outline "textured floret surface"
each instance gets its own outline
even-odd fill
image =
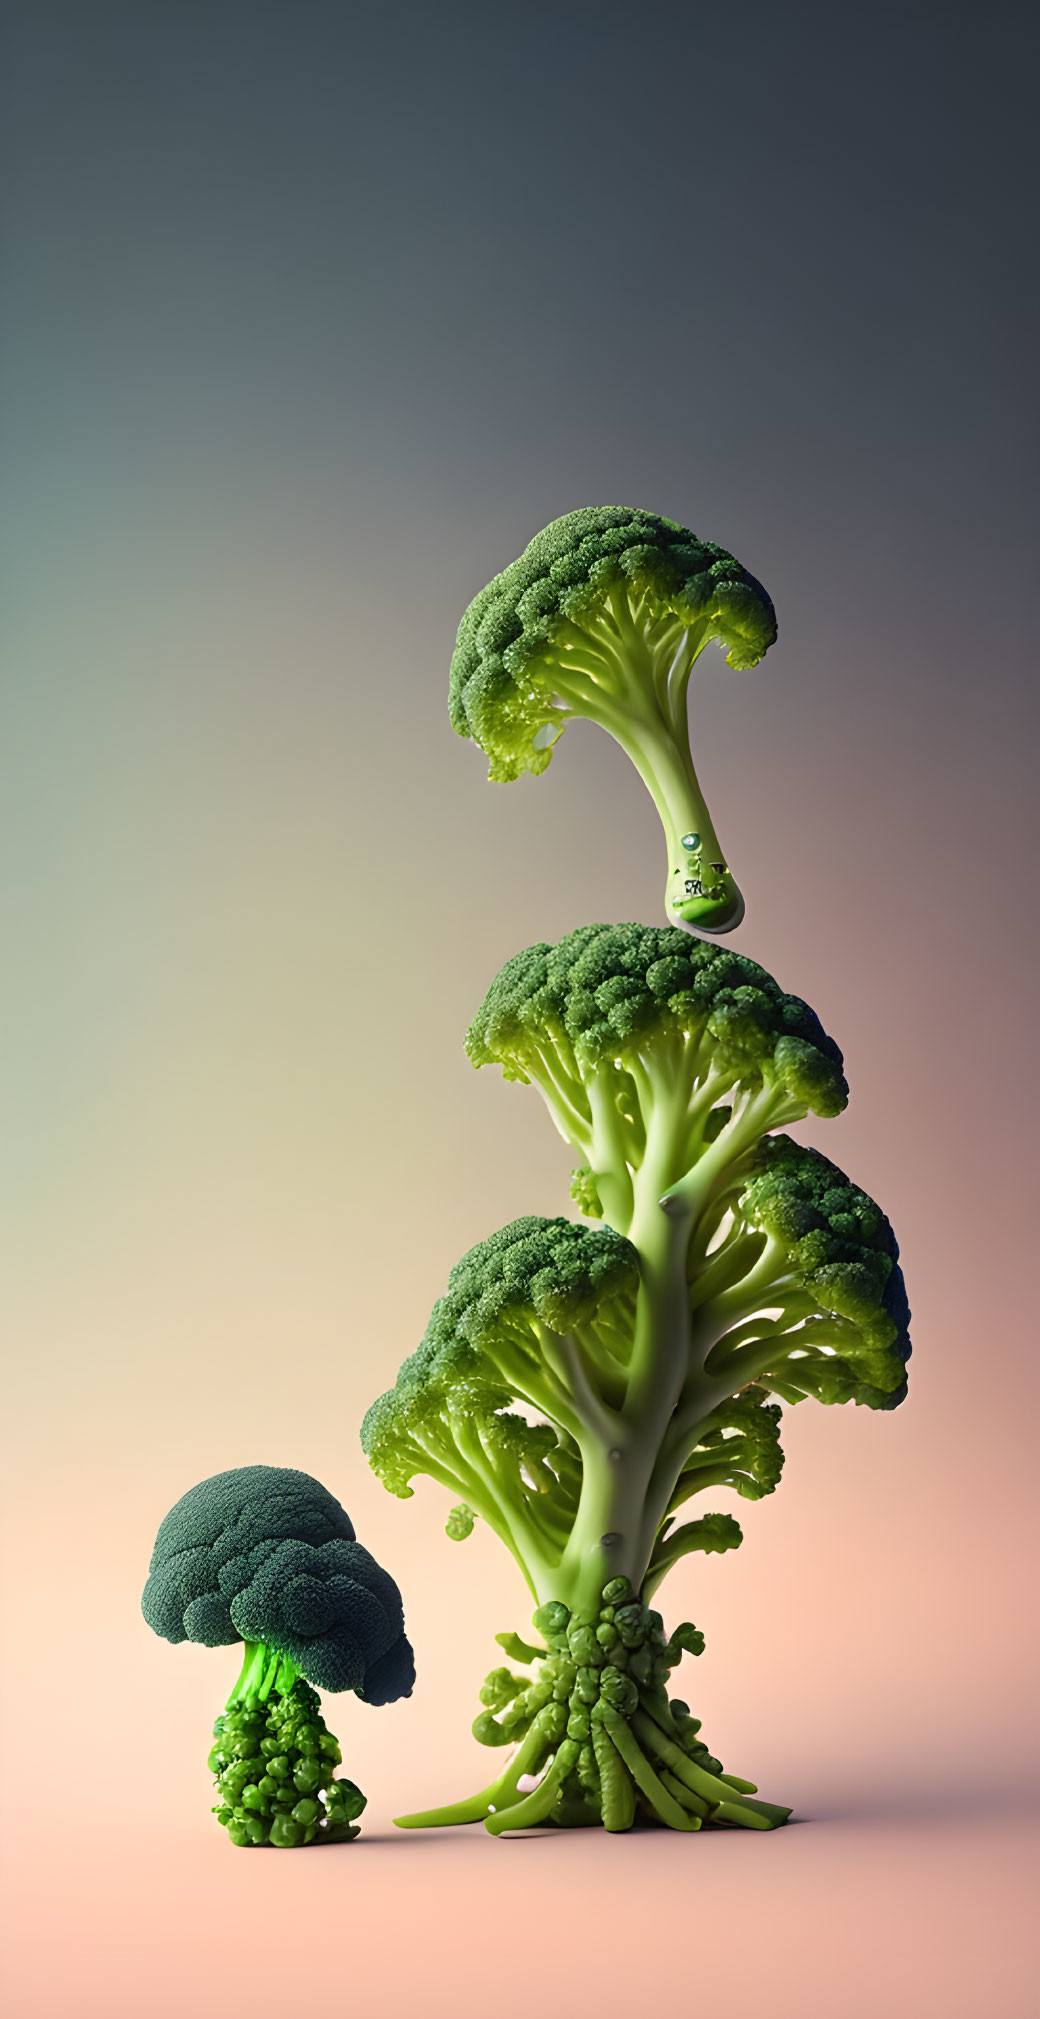
[[[829,1390],[819,1393],[822,1401],[852,1401],[890,1410],[906,1399],[905,1368],[911,1354],[909,1307],[896,1236],[883,1210],[834,1163],[814,1149],[779,1134],[764,1141],[756,1155],[756,1171],[743,1194],[742,1207],[751,1224],[770,1234],[784,1249],[792,1267],[822,1309],[854,1328],[858,1350],[835,1364]]]
[[[253,1466],[220,1473],[194,1487],[178,1501],[160,1526],[141,1606],[151,1628],[173,1643],[189,1639],[212,1647],[244,1640],[265,1642],[285,1653],[311,1682],[330,1691],[353,1690],[375,1704],[409,1694],[414,1681],[413,1655],[405,1634],[401,1599],[397,1584],[357,1540],[347,1512],[316,1479],[293,1469]]]
[[[540,942],[511,958],[495,977],[466,1037],[467,1053],[475,1066],[498,1062],[508,1078],[527,1078],[526,1060],[547,1044],[568,1046],[581,1069],[592,1072],[601,1062],[651,1046],[656,1039],[682,1035],[708,1039],[720,1065],[749,1080],[769,1075],[819,1115],[834,1115],[846,1105],[848,1092],[841,1051],[805,1000],[783,991],[771,975],[751,958],[669,926],[592,924],[572,931],[555,945]]]
[[[521,555],[479,592],[462,617],[451,669],[449,705],[452,725],[460,735],[474,738],[489,754],[492,778],[504,780],[546,768],[552,748],[537,741],[538,708],[530,708],[532,682],[565,629],[594,617],[613,591],[622,590],[634,605],[649,600],[655,612],[670,614],[683,627],[702,626],[723,645],[729,665],[743,669],[756,665],[776,636],[776,615],[766,590],[729,552],[671,520],[637,507],[584,507],[560,517],[538,533]]]
[[[208,1766],[215,1776],[218,1799],[213,1811],[235,1845],[292,1848],[323,1841],[347,1841],[357,1836],[356,1820],[366,1807],[366,1799],[352,1781],[334,1776],[342,1756],[338,1742],[325,1724],[316,1692],[300,1678],[289,1691],[261,1703],[255,1695],[229,1707],[216,1721]]]

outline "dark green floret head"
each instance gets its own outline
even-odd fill
[[[390,1700],[380,1694],[391,1677],[397,1695],[409,1693],[414,1675],[398,1586],[358,1541],[346,1510],[315,1478],[290,1468],[250,1466],[214,1475],[184,1494],[160,1525],[142,1601],[145,1619],[157,1634],[175,1643],[189,1639],[213,1647],[243,1641],[278,1648],[313,1685],[332,1691],[353,1690],[374,1702]]]

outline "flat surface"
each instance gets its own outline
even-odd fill
[[[6,1843],[13,1931],[7,2019],[184,2019],[215,2019],[241,2007],[448,2019],[555,2019],[653,1992],[677,2016],[705,1999],[727,2019],[779,2019],[1034,2019],[1040,1973],[1026,1953],[1026,1915],[1036,1888],[1037,1829],[1022,1801],[981,1791],[957,1796],[880,1790],[815,1807],[814,1819],[769,1836],[730,1832],[688,1839],[650,1831],[615,1840],[592,1831],[494,1842],[480,1830],[402,1834],[374,1815],[356,1844],[296,1856],[238,1853],[213,1829],[108,1822],[100,1832]]]

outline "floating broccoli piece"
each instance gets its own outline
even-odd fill
[[[210,1762],[220,1799],[215,1811],[234,1843],[292,1847],[320,1840],[351,1838],[365,1799],[350,1782],[335,1779],[340,1747],[324,1725],[314,1688],[351,1692],[380,1705],[411,1693],[415,1670],[396,1583],[359,1542],[345,1510],[318,1481],[299,1471],[255,1465],[219,1474],[196,1485],[177,1502],[160,1526],[141,1605],[154,1632],[174,1643],[189,1639],[211,1647],[245,1642],[243,1669],[216,1724]]]
[[[583,716],[607,730],[627,753],[650,792],[664,828],[668,859],[665,905],[668,920],[715,933],[731,930],[743,917],[743,901],[722,852],[696,776],[690,747],[687,696],[692,666],[708,642],[717,640],[733,668],[753,668],[776,638],[776,613],[763,587],[733,556],[674,522],[643,510],[606,506],[573,511],[541,530],[521,555],[481,591],[463,615],[452,663],[449,706],[452,726],[485,750],[492,780],[507,781],[544,770],[568,720]]]

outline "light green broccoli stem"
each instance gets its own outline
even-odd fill
[[[550,1595],[582,1613],[609,1578],[624,1575],[636,1591],[643,1588],[689,1455],[720,1405],[778,1356],[775,1327],[762,1320],[746,1347],[738,1327],[760,1304],[780,1301],[778,1286],[790,1295],[779,1248],[763,1235],[743,1233],[706,1260],[707,1305],[692,1312],[687,1263],[699,1246],[702,1221],[714,1231],[743,1160],[766,1132],[803,1110],[780,1086],[766,1084],[737,1094],[725,1125],[706,1144],[705,1131],[715,1101],[733,1090],[740,1068],[707,1070],[690,1098],[690,1054],[701,1042],[696,1034],[659,1041],[627,1059],[632,1108],[627,1120],[609,1094],[610,1075],[591,1076],[590,1126],[581,1129],[599,1188],[617,1211],[613,1222],[632,1242],[640,1257],[640,1280],[628,1359],[588,1327],[579,1342],[543,1335],[543,1381],[517,1382],[517,1389],[573,1439],[581,1460],[580,1490],[567,1533],[568,1507],[553,1528],[553,1496],[531,1495],[497,1480],[497,1498],[514,1534],[529,1586],[543,1602]],[[628,1187],[610,1192],[601,1178],[624,1143]],[[696,1485],[730,1484],[732,1464],[719,1455]],[[534,1559],[530,1518],[542,1503],[542,1545]],[[721,1362],[709,1357],[721,1338],[731,1349]],[[659,1576],[696,1539],[670,1551]],[[494,1355],[506,1372],[504,1338]]]
[[[558,1599],[582,1613],[609,1578],[623,1576],[640,1591],[654,1564],[654,1584],[685,1549],[703,1546],[686,1530],[661,1554],[662,1531],[676,1504],[703,1487],[733,1484],[738,1447],[691,1459],[718,1406],[802,1344],[802,1306],[780,1246],[766,1235],[739,1225],[718,1243],[726,1210],[736,1201],[761,1136],[804,1114],[804,1104],[771,1079],[758,1083],[736,1056],[723,1061],[703,1026],[685,1034],[658,1035],[582,1081],[565,1037],[552,1074],[535,1061],[531,1070],[563,1134],[585,1155],[607,1222],[631,1241],[640,1259],[638,1294],[591,1315],[571,1336],[560,1336],[538,1321],[519,1326],[505,1319],[485,1349],[514,1395],[555,1427],[559,1443],[552,1458],[501,1449],[480,1421],[463,1415],[451,1423],[451,1450],[434,1456],[430,1437],[417,1432],[427,1470],[482,1516],[507,1544],[537,1600]],[[780,1322],[754,1315],[773,1304],[783,1307]]]
[[[581,623],[564,625],[544,662],[543,681],[556,686],[559,716],[584,716],[605,729],[626,752],[653,798],[663,827],[668,858],[664,908],[670,923],[721,933],[734,929],[744,915],[744,901],[726,862],[695,770],[689,739],[687,691],[693,664],[709,638],[707,621],[686,628],[674,616],[649,616],[644,600],[632,600],[620,589],[611,592],[606,608]]]
[[[245,1640],[243,1666],[226,1704],[227,1710],[252,1698],[265,1704],[272,1695],[285,1695],[291,1690],[301,1672],[289,1656],[263,1641]]]
[[[700,1222],[732,1185],[733,1169],[767,1131],[789,1115],[793,1102],[782,1088],[765,1086],[741,1099],[713,1142],[703,1147],[703,1132],[711,1102],[689,1100],[669,1046],[662,1046],[629,1066],[647,1123],[641,1159],[633,1175],[633,1209],[625,1230],[640,1254],[641,1283],[624,1399],[605,1428],[582,1451],[585,1474],[576,1522],[553,1591],[580,1612],[597,1577],[627,1576],[635,1590],[642,1589],[683,1469],[717,1407],[777,1357],[776,1340],[735,1353],[725,1371],[706,1365],[716,1343],[761,1303],[772,1301],[786,1270],[778,1246],[761,1236],[741,1244],[736,1283],[721,1272],[716,1298],[707,1311],[691,1316],[686,1260]],[[701,1484],[726,1483],[729,1468],[720,1462]],[[675,1549],[659,1574],[684,1551]]]
[[[641,725],[638,736],[625,746],[657,808],[664,834],[667,856],[665,910],[669,922],[716,933],[730,932],[741,922],[745,909],[743,897],[728,866],[698,781],[689,747],[667,733],[656,733],[656,724]]]
[[[571,1534],[544,1596],[560,1599],[578,1613],[587,1615],[604,1583],[623,1576],[635,1591],[641,1588],[657,1532],[647,1538],[645,1508],[661,1443],[688,1369],[690,1324],[685,1262],[689,1233],[688,1212],[667,1213],[655,1202],[632,1230],[640,1255],[640,1286],[636,1304],[633,1345],[621,1407],[609,1408],[584,1374],[575,1384],[575,1402],[583,1419],[577,1434],[583,1469],[580,1497]],[[653,1145],[653,1155],[666,1155],[664,1142]]]

